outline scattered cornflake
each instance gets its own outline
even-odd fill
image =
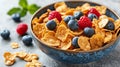
[[[15,42],[13,42],[12,41],[11,46],[13,49],[19,48],[19,44]]]
[[[15,57],[17,56],[9,52],[5,52],[3,56],[4,56],[4,61],[7,66],[10,66],[14,64],[15,62]]]
[[[15,53],[17,57],[21,58],[19,59],[24,59],[27,55],[27,53],[23,51],[19,51],[21,52],[17,52]]]
[[[38,55],[36,54],[27,54],[24,59],[25,61],[30,62],[33,60],[38,60]]]
[[[27,67],[42,67],[42,64],[37,60],[32,60],[32,62],[26,62],[28,63],[24,66]]]
[[[8,52],[5,52],[4,55],[3,55],[5,60],[5,64],[9,66],[14,64],[16,60],[14,59],[17,57],[21,59],[22,59],[28,63],[24,66],[27,67],[42,67],[42,65],[38,60],[39,58],[37,54],[30,53],[32,54],[28,53],[24,52],[25,51],[21,51],[19,52],[12,53]]]

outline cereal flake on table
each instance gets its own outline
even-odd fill
[[[19,48],[19,44],[15,42],[13,42],[12,41],[11,46],[13,49]]]
[[[33,66],[34,67],[42,67],[42,65],[38,60],[39,58],[37,54],[31,53],[27,53],[23,51],[19,51],[21,52],[9,53],[11,52],[5,52],[3,56],[4,57],[4,61],[7,66],[9,66],[13,65],[16,61],[16,57],[17,57],[27,62],[27,64],[25,64],[25,67],[29,67]]]

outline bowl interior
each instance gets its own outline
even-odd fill
[[[68,7],[72,7],[74,8],[78,6],[80,6],[83,5],[84,3],[89,3],[91,6],[100,6],[102,4],[94,3],[94,2],[89,2],[89,1],[65,1],[66,4]],[[35,17],[40,17],[43,13],[47,12],[47,9],[54,10],[54,3],[49,5],[48,5],[38,10],[33,16],[31,20],[33,20]],[[106,13],[107,16],[112,17],[113,19],[115,19],[115,20],[119,18],[119,16],[113,11],[111,9],[107,8]],[[95,50],[90,50],[90,51],[79,51],[79,52],[93,52],[93,51],[98,51],[98,50],[101,50],[103,49],[106,48],[114,44],[112,43],[108,45],[106,45],[98,49],[95,49]],[[31,25],[31,31],[35,38],[42,43],[35,35],[32,30],[32,25]],[[48,47],[52,48],[57,50],[65,51],[60,49],[52,47],[46,45]],[[72,52],[68,50],[68,52]],[[119,36],[118,36],[119,37]],[[44,43],[43,43],[44,44]],[[66,51],[66,50],[65,50]]]

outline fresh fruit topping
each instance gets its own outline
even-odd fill
[[[73,47],[78,48],[79,48],[78,43],[78,37],[74,37],[72,40],[72,43]]]
[[[0,34],[3,39],[9,39],[10,33],[10,31],[6,29],[2,30]]]
[[[87,27],[85,28],[84,29],[84,33],[87,37],[91,37],[94,33],[95,35],[95,30],[93,28]]]
[[[69,15],[65,17],[64,20],[66,24],[71,20],[76,18],[72,17],[74,16]]]
[[[20,14],[18,13],[16,13],[12,15],[12,19],[16,22],[20,22],[21,21],[20,18]]]
[[[98,18],[100,17],[100,13],[94,8],[91,8],[88,13],[88,14],[91,13],[95,14]]]
[[[46,24],[47,28],[50,30],[54,30],[55,29],[57,25],[55,21],[53,20],[49,20]]]
[[[59,12],[55,11],[51,11],[48,17],[49,20],[51,20],[55,18],[59,21],[61,21],[62,20],[61,15]]]
[[[68,28],[69,26],[70,30],[75,31],[79,29],[78,24],[76,20],[70,20],[68,23]]]
[[[83,16],[79,19],[78,24],[78,25],[80,29],[84,29],[86,27],[92,27],[92,23],[90,19],[88,17],[84,16]]]
[[[74,13],[74,16],[78,21],[82,15],[83,17],[83,13],[79,11],[78,11]]]
[[[89,13],[88,16],[91,20],[91,22],[94,18],[98,19],[98,18],[95,14],[91,13]]]
[[[18,24],[18,25],[16,30],[19,35],[24,35],[27,31],[28,27],[27,24],[23,23],[22,23]]]
[[[32,37],[30,35],[26,35],[22,37],[22,41],[25,45],[29,46],[32,45]]]
[[[116,29],[115,28],[115,26],[113,22],[109,21],[105,27],[105,29],[112,30]]]

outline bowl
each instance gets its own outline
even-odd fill
[[[31,32],[33,36],[35,42],[38,47],[39,45],[39,47],[45,54],[54,59],[61,62],[65,63],[76,64],[80,64],[87,63],[99,60],[109,54],[116,46],[117,45],[118,45],[119,40],[120,40],[118,35],[117,39],[115,41],[108,44],[98,49],[87,51],[75,51],[63,50],[56,48],[48,46],[39,40],[33,32],[32,29],[32,22],[33,18],[38,17],[42,14],[46,12],[48,8],[49,9],[54,10],[54,5],[55,3],[52,4],[48,5],[38,10],[33,16],[31,20]],[[93,6],[97,5],[101,5],[93,2],[85,1],[65,1],[65,3],[66,3],[68,7],[75,7],[79,5],[81,5],[85,3],[88,3]],[[115,19],[115,20],[119,18],[119,17],[116,13],[111,10],[112,9],[107,8],[106,15]]]

